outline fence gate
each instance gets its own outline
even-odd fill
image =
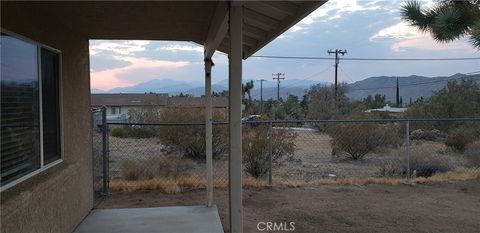
[[[106,110],[103,106],[102,108],[92,108],[91,115],[92,113],[92,157],[93,161],[92,165],[93,169],[93,192],[94,208],[98,205],[108,193],[108,152],[107,154],[108,143],[106,117]]]

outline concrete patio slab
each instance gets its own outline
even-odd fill
[[[96,209],[91,212],[76,229],[74,233],[143,233],[188,233],[192,232],[207,233],[218,233],[223,232],[222,226],[216,206],[209,208],[205,206],[184,206],[180,207],[167,207],[145,208],[104,209]]]

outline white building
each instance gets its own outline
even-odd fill
[[[366,113],[375,112],[384,112],[397,113],[401,113],[406,112],[408,108],[402,108],[390,107],[387,103],[383,108],[373,109],[369,109],[364,112],[368,112]]]

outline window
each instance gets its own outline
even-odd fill
[[[120,106],[112,106],[111,109],[111,115],[121,114],[121,110]]]
[[[1,37],[2,44],[0,49],[1,57],[1,151],[1,170],[0,183],[3,190],[61,161],[60,100],[60,54],[56,51],[46,47],[2,32]]]

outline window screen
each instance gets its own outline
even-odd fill
[[[37,47],[34,45],[4,34],[1,34],[1,103],[1,184],[2,186],[22,176],[40,168],[39,123],[39,94]]]

